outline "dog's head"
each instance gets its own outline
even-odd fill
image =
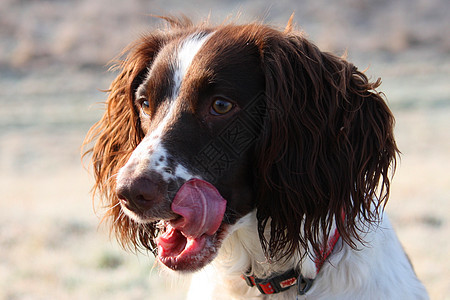
[[[175,270],[198,270],[213,260],[230,227],[243,216],[256,209],[261,243],[268,257],[283,257],[309,246],[318,252],[334,223],[344,240],[352,245],[352,238],[358,238],[357,217],[373,222],[389,193],[389,166],[394,165],[397,150],[393,136],[393,118],[382,97],[374,90],[380,83],[369,83],[366,76],[345,60],[319,50],[301,35],[289,30],[282,32],[261,24],[209,26],[194,26],[187,20],[168,19],[172,28],[146,35],[129,47],[127,57],[119,66],[121,72],[111,86],[105,115],[90,131],[87,141],[96,141],[92,149],[97,189],[103,195],[114,230],[122,244],[154,249],[162,263]],[[270,238],[263,234],[266,226],[270,226]]]

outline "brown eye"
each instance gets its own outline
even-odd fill
[[[222,115],[227,113],[233,108],[233,104],[230,102],[222,99],[218,99],[213,102],[212,107],[211,113],[215,115]]]
[[[141,107],[142,110],[145,115],[150,115],[151,112],[150,111],[149,101],[147,100],[146,100],[142,102]]]

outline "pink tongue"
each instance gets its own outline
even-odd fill
[[[207,182],[199,179],[192,179],[183,184],[176,195],[171,206],[172,211],[183,217],[171,222],[171,226],[181,231],[185,236],[195,238],[199,237],[204,234],[213,235],[219,228],[223,218],[226,207],[226,200],[220,194],[214,186]]]

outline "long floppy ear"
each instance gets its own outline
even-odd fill
[[[388,198],[390,181],[390,166],[394,171],[398,151],[393,134],[394,119],[381,94],[375,90],[381,82],[370,83],[366,76],[345,60],[321,51],[300,35],[289,32],[268,35],[262,48],[263,66],[266,78],[267,117],[264,131],[257,148],[258,172],[258,192],[257,213],[260,239],[267,255],[271,257],[285,257],[302,248],[309,249],[309,243],[315,251],[309,254],[320,255],[320,249],[325,246],[334,221],[344,241],[355,248],[354,239],[360,240],[361,229],[357,225],[358,218],[368,222],[378,222],[380,212]],[[270,226],[271,232],[269,241],[264,235],[266,225]]]
[[[134,95],[137,88],[144,79],[148,71],[148,68],[160,46],[162,38],[155,34],[146,36],[137,41],[124,50],[124,54],[128,53],[126,59],[116,64],[116,68],[121,71],[108,90],[109,94],[106,104],[106,110],[103,116],[89,131],[83,144],[84,156],[92,153],[92,161],[96,183],[93,190],[94,195],[98,193],[106,210],[104,220],[110,221],[111,228],[119,241],[126,249],[132,245],[131,249],[141,246],[152,250],[152,234],[156,231],[153,225],[144,226],[136,223],[124,215],[115,192],[116,179],[115,177],[120,168],[124,166],[132,152],[143,138],[143,133],[140,127],[138,115],[134,103]],[[85,149],[93,142],[92,148]]]

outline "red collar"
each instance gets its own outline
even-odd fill
[[[251,276],[243,275],[241,276],[251,288],[255,285],[262,294],[272,294],[284,291],[295,285],[298,285],[298,294],[301,295],[305,294],[312,286],[314,279],[303,277],[296,269],[292,269],[282,274],[276,274],[263,279],[250,275]],[[337,227],[328,242],[328,247],[320,251],[320,255],[317,255],[317,259],[315,259],[316,275],[317,275],[325,262],[332,252],[336,244],[340,237]]]

